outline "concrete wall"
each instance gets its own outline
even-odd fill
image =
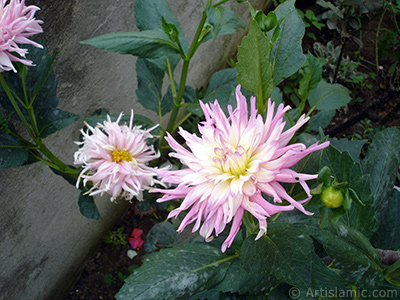
[[[37,163],[28,166],[0,171],[0,299],[14,300],[27,299],[62,299],[79,275],[86,261],[100,243],[103,236],[123,214],[127,207],[127,203],[111,204],[107,197],[95,199],[104,220],[99,221],[89,220],[81,216],[77,203],[78,191],[43,165]],[[50,51],[62,50],[55,63],[54,68],[59,83],[58,94],[61,108],[88,117],[96,108],[108,108],[112,113],[129,112],[132,107],[137,113],[143,113],[141,106],[135,102],[135,91],[137,86],[135,70],[135,58],[102,51],[90,46],[80,45],[79,41],[110,32],[135,30],[133,12],[134,0],[68,0],[32,0],[27,3],[42,7],[36,18],[44,20],[44,33],[39,38],[44,41]],[[191,64],[187,85],[198,87],[206,85],[212,74],[223,67],[227,59],[233,56],[244,31],[235,35],[213,40],[202,46]],[[72,164],[74,151],[78,148],[72,141],[78,140],[80,124],[74,124],[46,139],[47,146],[66,163]],[[168,0],[173,11],[177,15],[189,41],[193,37],[200,15],[203,1]],[[231,1],[227,5],[245,20],[249,20],[248,6]],[[264,0],[251,1],[255,8],[265,8],[269,2]]]

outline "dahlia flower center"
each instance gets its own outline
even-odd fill
[[[241,175],[247,175],[247,168],[249,161],[247,157],[246,151],[239,145],[239,149],[230,148],[226,147],[220,148],[216,148],[214,151],[216,155],[214,158],[215,162],[220,164],[220,168],[222,172],[238,177]]]
[[[125,150],[121,150],[115,149],[112,153],[112,157],[113,161],[117,162],[118,163],[123,160],[128,161],[128,162],[132,160],[132,156]]]

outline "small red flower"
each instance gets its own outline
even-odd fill
[[[143,246],[144,242],[141,238],[141,234],[144,232],[140,229],[136,228],[134,228],[130,235],[128,239],[129,242],[132,247],[132,248],[136,249],[140,248],[139,249]]]

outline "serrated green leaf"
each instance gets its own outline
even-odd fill
[[[276,87],[281,81],[295,73],[303,64],[305,60],[305,56],[303,53],[301,45],[305,30],[304,24],[297,12],[294,5],[295,1],[294,0],[290,0],[281,4],[275,9],[275,13],[279,21],[283,19],[279,26],[280,30],[278,39],[276,41],[273,45],[270,60],[273,71],[273,82]],[[271,35],[269,40],[273,40]]]
[[[316,88],[321,80],[322,78],[322,68],[317,59],[310,53],[308,53],[306,61],[306,64],[305,73],[303,77],[300,81],[299,92],[299,94],[302,100],[306,100],[309,96],[311,90]]]
[[[55,108],[55,109],[48,110],[38,115],[37,122],[40,129],[40,138],[44,138],[66,127],[75,121],[80,117],[75,114]]]
[[[188,51],[189,42],[185,37],[184,32],[181,27],[178,20],[172,12],[169,5],[167,1],[163,0],[137,0],[134,7],[135,13],[136,25],[141,31],[146,30],[153,30],[162,29],[162,17],[170,24],[174,24],[179,32],[179,40],[184,51]],[[168,72],[168,70],[165,57],[160,59],[151,59],[150,61],[166,72]],[[178,53],[169,58],[172,71],[174,70],[181,57]]]
[[[361,151],[362,148],[367,141],[368,140],[349,140],[345,138],[340,139],[334,138],[330,138],[329,141],[330,141],[332,146],[339,150],[340,152],[347,151],[348,151],[354,162],[359,162],[359,158]]]
[[[263,272],[250,272],[246,271],[239,260],[235,260],[228,269],[225,277],[218,285],[212,288],[220,291],[225,292],[244,294],[249,292],[253,294],[260,293],[266,293],[279,284],[279,281],[275,277],[270,274]]]
[[[346,281],[342,278],[336,273],[325,265],[320,258],[316,255],[312,255],[312,261],[311,265],[312,271],[312,284],[311,286],[315,289],[322,287],[328,291],[331,290],[344,289],[347,285]]]
[[[392,250],[397,251],[400,249],[400,192],[397,190],[393,190],[393,194],[388,203],[389,207],[382,216],[382,220],[380,225],[378,229],[374,234],[371,239],[371,243],[377,248],[388,250]]]
[[[202,41],[202,43],[212,38],[214,39],[220,36],[226,35],[233,34],[239,30],[245,28],[246,25],[242,19],[235,15],[233,11],[226,7],[217,7],[209,6],[207,12],[208,22],[212,25],[212,29],[206,37]]]
[[[143,58],[138,58],[136,65],[136,69],[138,85],[136,92],[138,98],[138,102],[145,108],[151,110],[155,112],[159,115],[162,115],[161,107],[163,98],[161,89],[163,84],[164,72],[154,64]]]
[[[86,195],[82,192],[80,192],[78,203],[80,211],[82,215],[89,219],[100,220],[102,219],[92,196]]]
[[[376,208],[376,216],[378,223],[381,221],[389,202],[400,163],[400,153],[399,149],[400,139],[400,132],[396,127],[391,127],[377,133],[368,149],[367,155],[362,162],[363,169],[365,173],[370,174],[371,178],[371,188],[374,199],[374,204]]]
[[[29,156],[29,152],[27,148],[24,148],[24,144],[17,138],[10,135],[4,135],[0,134],[0,168],[3,169],[10,168],[14,168],[23,165],[27,161]]]
[[[317,110],[336,110],[349,103],[351,99],[350,95],[351,91],[339,84],[330,84],[323,80],[321,80],[316,88],[311,91],[309,96],[308,101],[311,107],[315,106]]]
[[[334,227],[332,231],[326,230],[322,230],[316,227],[309,226],[302,224],[294,224],[293,226],[305,231],[320,242],[328,253],[329,257],[333,259],[333,264],[335,268],[340,270],[340,276],[350,284],[357,286],[379,286],[383,281],[382,265],[380,259],[375,250],[369,242],[367,238],[358,231],[344,225],[340,224]]]
[[[135,270],[135,272],[126,279],[124,285],[116,296],[117,300],[164,299],[176,299],[180,297],[187,297],[191,295],[195,292],[199,292],[203,289],[214,285],[221,281],[225,275],[227,269],[236,255],[229,255],[221,253],[219,249],[203,244],[187,244],[177,248],[164,249],[147,257],[142,266]]]
[[[250,91],[255,93],[257,96],[258,105],[262,104],[264,107],[275,86],[273,78],[272,65],[269,59],[271,52],[271,45],[268,39],[260,29],[256,21],[252,20],[250,24],[250,28],[248,34],[243,39],[241,44],[238,49],[238,56],[237,54],[238,61],[236,65],[238,73],[237,78],[237,82]]]
[[[255,242],[254,235],[249,236],[243,243],[240,255],[240,259],[244,267],[250,272],[265,272],[274,276],[279,280],[298,287],[307,288],[311,286],[311,279],[312,275],[310,266],[314,249],[311,238],[294,230],[285,224],[271,224],[268,229],[268,235],[262,237]]]
[[[110,33],[103,35],[81,42],[83,44],[91,45],[109,52],[116,52],[122,54],[129,54],[143,58],[149,58],[153,59],[170,57],[175,54],[179,54],[179,47],[171,41],[168,36],[161,30],[145,30],[147,31],[133,32],[120,32]]]

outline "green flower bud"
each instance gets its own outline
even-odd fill
[[[329,207],[330,208],[337,208],[342,206],[344,200],[344,196],[341,190],[335,188],[331,186],[330,186],[323,190],[323,191],[321,195],[321,199],[325,206]]]

